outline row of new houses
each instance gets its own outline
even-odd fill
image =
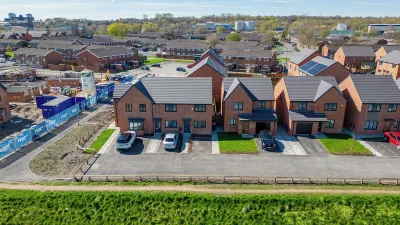
[[[354,129],[356,133],[365,134],[373,134],[388,130],[393,131],[398,130],[398,123],[400,116],[397,106],[400,102],[400,89],[393,78],[389,76],[367,75],[355,74],[348,76],[339,84],[334,76],[311,76],[283,77],[274,88],[270,78],[236,78],[228,77],[217,54],[210,49],[195,63],[195,67],[188,74],[187,78],[144,78],[133,85],[125,84],[116,85],[113,99],[115,112],[116,125],[120,127],[122,132],[129,130],[134,130],[140,135],[173,132],[210,135],[212,131],[213,119],[217,124],[220,118],[225,131],[253,135],[263,130],[269,130],[271,134],[275,134],[279,123],[286,129],[290,135],[303,134],[310,134],[314,135],[318,132],[333,133],[338,133],[342,131],[343,126]]]

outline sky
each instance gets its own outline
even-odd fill
[[[96,20],[116,19],[132,17],[141,18],[145,14],[151,17],[158,13],[172,13],[175,17],[180,16],[194,16],[199,17],[203,15],[220,14],[224,13],[254,15],[301,15],[306,14],[316,16],[373,16],[377,17],[384,16],[400,16],[400,0],[290,0],[16,0],[0,0],[0,16],[1,20],[8,16],[9,11],[18,14],[16,15],[31,13],[37,19],[42,19],[58,17],[64,17],[69,19],[78,18],[84,18]]]

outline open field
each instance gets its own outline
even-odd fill
[[[218,133],[219,146],[221,154],[233,154],[231,153],[238,154],[256,154],[258,153],[258,149],[254,140],[255,139],[246,139],[242,138],[242,136],[236,133]]]
[[[355,140],[350,136],[346,134],[324,134],[329,138],[324,138],[318,139],[331,154],[340,155],[372,155],[372,153],[366,148],[362,145],[356,140]]]
[[[400,211],[398,205],[400,195],[339,195],[309,194],[285,195],[281,194],[249,195],[230,195],[194,194],[168,192],[78,192],[58,191],[52,192],[0,190],[0,209],[3,213],[0,219],[0,224],[116,224],[129,223],[152,224],[269,224],[273,221],[277,224],[364,224],[396,224],[400,219]]]

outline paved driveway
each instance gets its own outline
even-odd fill
[[[364,141],[372,147],[377,151],[383,155],[381,156],[400,156],[400,150],[396,150],[398,149],[393,145],[387,142],[382,140],[383,141]]]
[[[329,153],[325,148],[318,140],[317,138],[310,136],[297,136],[298,141],[306,152],[307,154],[312,155],[329,155]]]
[[[211,154],[212,154],[212,146],[211,137],[193,136],[192,139],[192,153]]]
[[[255,141],[259,151],[259,154],[269,154],[274,155],[279,154],[283,154],[283,150],[278,146],[282,146],[284,144],[279,144],[280,141],[277,140],[277,145],[275,149],[275,151],[268,151],[264,149],[262,149],[262,145],[261,140],[257,137],[255,137]]]

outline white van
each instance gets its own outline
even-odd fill
[[[6,63],[6,59],[4,58],[0,58],[0,63]]]

